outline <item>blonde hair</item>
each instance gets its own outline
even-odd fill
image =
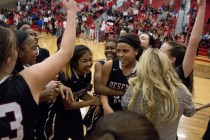
[[[167,56],[156,49],[150,48],[144,52],[140,59],[137,71],[137,76],[129,80],[129,82],[133,88],[133,96],[128,106],[129,110],[133,109],[137,101],[139,95],[141,94],[142,96],[141,106],[139,106],[140,111],[152,122],[158,127],[159,124],[164,121],[169,120],[172,122],[178,117],[178,109],[177,92],[177,88],[183,86],[179,79],[170,62]]]
[[[72,76],[72,70],[70,66],[70,60],[64,67],[62,70],[62,72],[63,72],[65,76],[65,80],[70,80]]]

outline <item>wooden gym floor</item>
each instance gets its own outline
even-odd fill
[[[202,140],[202,137],[206,129],[210,114],[210,108],[207,108],[196,113],[193,117],[189,118],[183,116],[180,121],[179,127],[178,130],[178,134],[179,140]],[[210,79],[203,78],[199,77],[194,77],[194,85],[195,95],[194,100],[195,106],[197,106],[208,103],[210,102]],[[78,38],[76,44],[81,44],[85,45],[89,47],[93,53],[93,60],[96,60],[105,58],[104,53],[104,43],[95,43],[92,41],[88,41],[88,40],[81,42],[80,42]],[[55,53],[57,49],[56,44],[56,37],[50,36],[52,35],[47,35],[43,32],[39,37],[39,45],[44,48],[47,48],[50,52],[50,54]],[[82,108],[83,116],[86,112],[87,108],[83,109]],[[204,63],[204,65],[210,65],[210,63]],[[92,68],[92,73],[93,71],[93,66]]]

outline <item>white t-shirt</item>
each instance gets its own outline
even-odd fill
[[[44,22],[48,22],[49,20],[49,18],[45,17],[44,18]]]
[[[100,29],[102,31],[104,31],[107,25],[105,24],[107,23],[102,23],[102,25]]]
[[[66,26],[66,21],[63,21],[63,27],[65,30]]]

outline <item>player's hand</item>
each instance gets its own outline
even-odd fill
[[[42,91],[41,92],[39,98],[39,103],[44,102],[50,102],[55,100],[59,94],[58,90],[56,89],[58,88],[49,88],[51,87],[47,88]]]
[[[72,92],[70,88],[65,86],[61,84],[59,86],[59,92],[61,95],[62,99],[70,103],[73,101],[74,101],[73,93]]]
[[[72,12],[76,13],[77,11],[77,5],[75,0],[63,0],[63,7],[67,13],[68,11],[71,12]]]
[[[197,0],[197,5],[198,3],[199,8],[204,7],[206,7],[206,0]]]

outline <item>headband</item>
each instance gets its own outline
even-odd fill
[[[128,44],[136,49],[139,49],[140,48],[140,44],[135,41],[131,38],[130,38],[127,36],[122,36],[118,39],[118,43],[124,43]]]

